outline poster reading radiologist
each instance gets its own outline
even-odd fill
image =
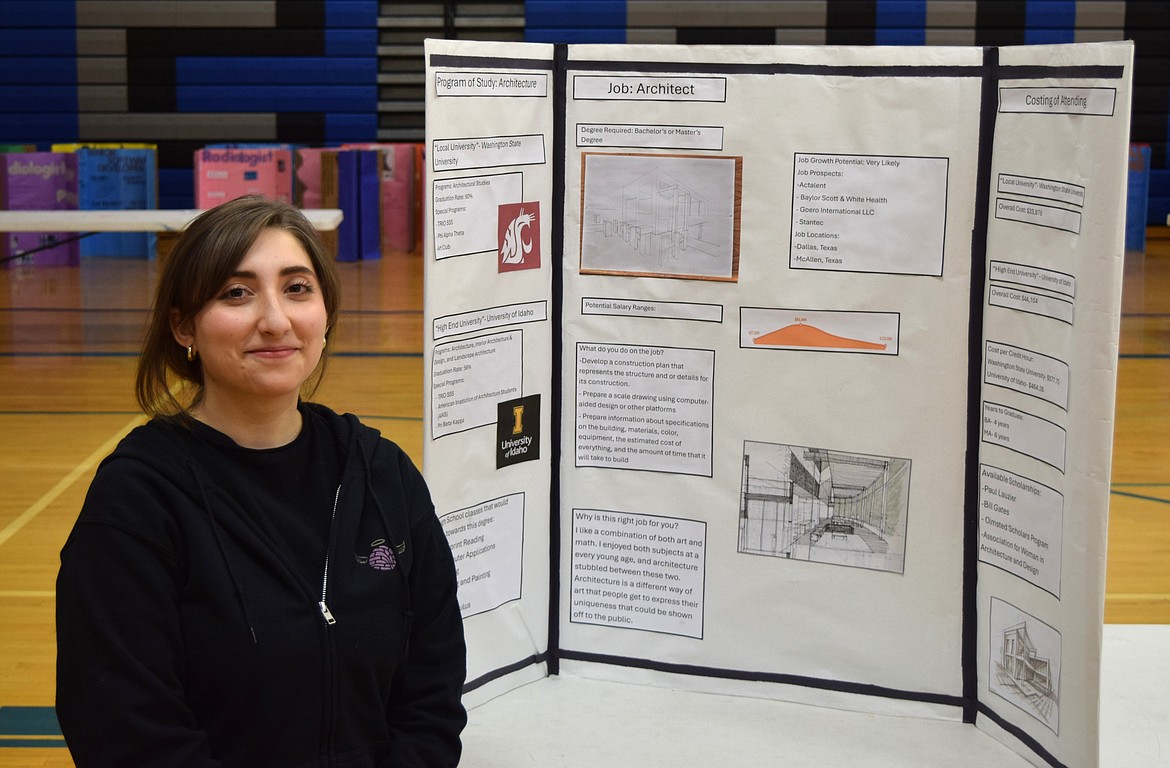
[[[427,47],[427,158],[425,469],[457,562],[469,644],[469,704],[559,671],[614,680],[688,687],[894,715],[963,720],[1038,765],[1096,766],[1099,634],[1083,630],[1100,619],[1123,236],[1132,45],[1115,43],[1006,48],[570,46],[429,40]]]

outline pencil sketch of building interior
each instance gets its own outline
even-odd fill
[[[907,459],[866,455],[833,450],[745,441],[742,469],[738,551],[744,553],[828,563],[899,573],[903,573],[911,461]]]
[[[1054,718],[1057,701],[1057,694],[1053,665],[1050,659],[1041,657],[1028,631],[1027,622],[1019,622],[1002,630],[1001,645],[995,672],[1000,693],[1011,697],[1043,721],[1049,722]]]
[[[606,223],[607,235],[618,235],[642,255],[661,265],[694,247],[713,256],[714,246],[703,243],[703,227],[706,220],[709,204],[677,178],[659,169],[654,169],[624,186],[622,192],[622,213],[619,219]]]
[[[583,218],[582,269],[587,270],[632,272],[690,276],[733,277],[733,224],[729,200],[734,199],[734,187],[717,191],[721,205],[710,199],[712,193],[705,179],[693,179],[696,169],[705,170],[700,160],[687,162],[674,158],[652,157],[623,157],[620,167],[627,181],[609,176],[604,186],[598,181],[604,174],[587,172]],[[602,157],[587,157],[595,165],[603,163]],[[723,163],[733,171],[734,164]]]

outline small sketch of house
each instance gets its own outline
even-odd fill
[[[1021,622],[1003,629],[1002,642],[999,659],[998,682],[1011,690],[1030,705],[1040,715],[1046,718],[1052,709],[1057,697],[1051,661],[1038,655],[1037,649],[1029,635],[1026,622]]]

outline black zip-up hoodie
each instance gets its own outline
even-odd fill
[[[318,574],[297,574],[197,457],[199,436],[171,420],[157,418],[129,434],[99,468],[74,529],[62,551],[57,587],[57,714],[68,745],[78,767],[332,766],[336,768],[439,768],[458,764],[466,715],[460,701],[466,656],[452,557],[422,477],[400,448],[351,415],[340,416],[322,406],[302,403],[301,413],[336,440],[342,467],[327,545]]]

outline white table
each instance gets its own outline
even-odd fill
[[[831,765],[853,768],[988,768],[1024,768],[1029,762],[973,726],[954,721],[873,715],[795,704],[560,676],[545,678],[509,692],[471,710],[460,768],[749,768],[824,768]],[[1100,768],[1151,768],[1170,766],[1170,625],[1104,625],[1100,705]]]
[[[194,209],[153,209],[149,210],[0,210],[0,231],[21,232],[123,232],[133,231],[178,232],[203,211]],[[319,231],[336,230],[343,218],[343,212],[339,209],[301,209],[309,221]]]

